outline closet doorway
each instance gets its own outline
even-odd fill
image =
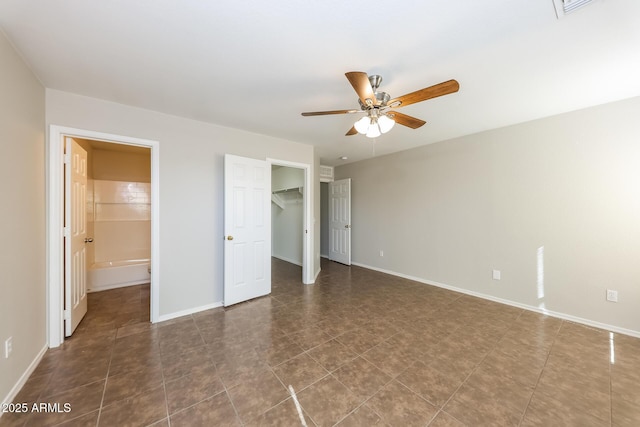
[[[310,234],[310,226],[312,228],[309,191],[310,185],[310,165],[271,159],[266,159],[271,165],[272,204],[271,204],[272,256],[285,261],[302,267],[302,283],[311,285],[314,281],[312,269],[312,254]]]

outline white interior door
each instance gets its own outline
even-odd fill
[[[270,294],[271,288],[271,165],[265,161],[256,160],[232,155],[225,155],[224,208],[224,307],[257,297]]]
[[[65,307],[64,311],[65,327],[65,336],[71,335],[87,312],[86,259],[87,232],[86,203],[87,169],[87,153],[71,138],[65,138],[65,258]]]
[[[329,259],[338,262],[351,266],[351,178],[329,182]]]

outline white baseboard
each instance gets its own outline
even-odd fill
[[[169,320],[180,317],[185,316],[215,308],[222,307],[224,303],[220,302],[215,302],[213,303],[180,311],[159,316],[157,322],[161,322]]]
[[[297,265],[301,267],[302,267],[302,262],[297,260],[295,260],[282,256],[274,254],[272,254],[272,257]]]
[[[9,392],[7,396],[2,400],[2,407],[12,402],[29,378],[32,373],[33,373],[44,356],[49,347],[46,343],[42,349],[41,349],[25,371],[21,376],[18,381],[14,386]],[[0,411],[0,418],[2,415],[4,411]]]
[[[389,270],[379,268],[360,263],[352,262],[352,264],[361,267],[391,275],[438,287],[476,297],[500,303],[535,312],[547,315],[564,320],[582,324],[596,328],[634,337],[640,338],[640,331],[637,331],[582,318],[568,314],[545,309],[485,294],[453,286],[438,282],[404,274]]]
[[[322,258],[329,259],[329,255],[327,254],[320,254],[321,259]]]

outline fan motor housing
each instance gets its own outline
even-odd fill
[[[378,108],[386,106],[389,100],[390,100],[390,96],[388,93],[384,92],[374,92],[375,96],[378,103],[378,105],[374,106],[371,107],[372,108]],[[365,104],[359,99],[358,98],[358,102],[361,107],[362,110],[366,110],[371,108]]]

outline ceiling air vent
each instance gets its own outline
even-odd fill
[[[595,0],[553,0],[553,1],[558,19],[562,18],[563,16],[576,10],[584,6],[585,6],[594,1]]]

